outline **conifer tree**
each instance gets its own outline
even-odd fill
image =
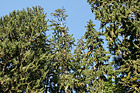
[[[101,93],[105,92],[105,85],[108,85],[104,83],[110,80],[110,78],[112,69],[109,63],[108,62],[109,57],[107,50],[106,52],[103,46],[103,40],[100,35],[101,33],[96,31],[94,28],[95,25],[93,24],[91,20],[90,20],[86,26],[87,30],[84,37],[85,39],[85,43],[82,39],[78,42],[82,42],[81,43],[77,45],[77,49],[75,51],[75,59],[77,62],[76,67],[78,67],[76,75],[76,77],[78,80],[77,89],[77,93],[79,92],[82,93],[86,92],[95,93]],[[81,74],[78,74],[79,73]]]
[[[140,22],[140,1],[138,0],[87,0],[87,1],[91,6],[91,10],[95,13],[96,19],[100,21],[101,23],[101,27],[99,28],[103,29],[104,33],[105,37],[106,35],[106,40],[108,40],[108,44],[110,52],[114,58],[113,57],[114,61],[112,61],[113,66],[114,64],[115,71],[114,75],[115,79],[115,87],[114,92],[119,92],[123,93],[128,92],[140,92],[140,70],[139,72],[140,66],[140,26],[139,28]]]
[[[43,92],[44,90],[44,86],[43,81],[46,75],[45,69],[46,57],[48,53],[48,48],[46,33],[45,35],[47,28],[47,21],[45,20],[46,16],[46,15],[41,7],[35,7],[31,8],[27,8],[27,10],[24,9],[20,11],[14,11],[8,15],[4,16],[0,18],[0,92],[3,93],[26,93],[36,93]]]
[[[51,15],[58,19],[56,20],[51,20],[51,28],[53,31],[52,37],[50,41],[51,41],[51,54],[50,67],[48,68],[49,72],[48,76],[47,74],[48,81],[47,86],[50,86],[45,90],[54,93],[61,92],[61,93],[65,92],[66,93],[70,93],[71,91],[72,86],[71,85],[72,76],[71,72],[72,64],[72,56],[71,51],[72,47],[74,44],[74,39],[71,34],[70,36],[68,33],[68,29],[64,23],[68,15],[65,14],[65,10],[63,7],[62,9],[58,9]]]

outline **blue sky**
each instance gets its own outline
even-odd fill
[[[83,36],[86,30],[85,26],[86,26],[88,20],[89,22],[89,19],[92,19],[94,23],[95,25],[96,23],[96,27],[97,31],[99,27],[99,22],[94,20],[95,18],[94,14],[92,13],[91,12],[89,4],[88,5],[87,0],[2,0],[0,4],[0,16],[8,15],[8,14],[14,10],[22,10],[23,8],[35,6],[40,6],[45,9],[44,10],[46,13],[47,11],[47,19],[50,19],[51,17],[50,13],[54,12],[56,9],[64,7],[66,9],[66,13],[69,15],[67,19],[66,24],[67,25],[69,29],[69,33],[75,35],[73,36],[77,39],[80,39],[81,36]]]

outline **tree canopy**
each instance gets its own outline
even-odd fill
[[[140,26],[140,1],[138,0],[87,0],[87,3],[91,6],[91,10],[95,16],[96,20],[100,21],[100,27],[98,31],[95,28],[96,25],[94,23],[91,19],[87,20],[86,30],[84,35],[76,43],[74,37],[69,33],[69,29],[65,23],[68,16],[64,8],[55,10],[51,15],[55,18],[49,20],[43,10],[40,6],[14,11],[0,18],[0,93],[44,93],[109,93],[140,93]],[[52,32],[50,36],[45,34],[49,32],[48,31]]]

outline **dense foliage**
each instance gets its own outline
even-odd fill
[[[33,9],[27,7],[27,11],[23,9],[22,11],[14,11],[8,15],[1,17],[0,22],[0,92],[4,93],[23,92],[37,92],[42,91],[44,86],[42,81],[45,77],[46,72],[45,71],[45,64],[46,62],[45,57],[48,53],[49,51],[48,45],[46,42],[46,38],[47,38],[45,34],[47,29],[47,24],[46,26],[47,21],[45,19],[45,15],[42,8],[38,7],[33,7]]]
[[[58,9],[50,15],[54,16],[54,19],[46,21],[46,15],[41,7],[36,7],[24,9],[20,11],[14,11],[8,15],[4,16],[0,18],[0,93],[17,93],[15,92],[24,93],[66,93],[131,93],[140,93],[140,26],[140,0],[87,0],[87,1],[91,7],[92,12],[95,14],[96,20],[100,21],[100,30],[96,32],[93,20],[88,20],[86,28],[85,35],[78,40],[77,44],[75,44],[75,40],[72,35],[68,33],[69,30],[65,23],[67,17],[65,9]],[[48,31],[52,32],[51,35],[47,36]]]
[[[108,42],[108,47],[110,52],[113,57],[113,59],[112,63],[115,70],[114,72],[115,88],[113,91],[118,92],[123,92],[121,93],[130,92],[140,92],[140,26],[139,28],[140,22],[140,1],[138,0],[88,0],[88,1],[91,6],[92,11],[95,13],[96,19],[100,21],[102,23],[101,24],[100,28],[103,29],[103,33],[105,37],[106,35],[106,39]]]

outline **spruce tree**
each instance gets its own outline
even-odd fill
[[[71,71],[72,65],[72,52],[71,50],[74,44],[74,39],[71,34],[69,36],[68,29],[65,24],[66,18],[68,15],[65,14],[65,10],[63,7],[62,9],[58,9],[51,15],[58,19],[49,21],[51,22],[50,26],[52,31],[53,31],[51,41],[50,39],[51,45],[50,43],[51,50],[51,54],[50,67],[48,68],[49,72],[49,74],[47,74],[47,82],[48,80],[47,86],[48,86],[46,90],[47,91],[54,93],[60,92],[63,93],[69,93],[71,92],[72,84],[71,85],[72,75]]]
[[[111,74],[112,69],[109,63],[108,62],[109,57],[108,52],[104,49],[103,44],[104,43],[102,38],[101,37],[101,33],[96,31],[94,27],[95,26],[91,20],[90,20],[87,25],[86,27],[87,29],[84,36],[85,40],[80,39],[82,40],[78,41],[80,42],[77,46],[76,50],[75,51],[75,61],[77,62],[76,67],[78,67],[77,71],[74,72],[78,72],[76,74],[76,78],[78,82],[77,86],[76,91],[82,93],[86,92],[95,93],[102,93],[106,91],[105,86],[108,84],[105,82],[109,81],[112,73]],[[111,85],[110,86],[111,88]]]
[[[24,9],[20,11],[14,11],[8,15],[4,16],[0,18],[0,92],[3,93],[18,93],[16,92],[25,93],[36,93],[43,92],[44,90],[44,86],[43,81],[46,75],[45,69],[46,57],[48,53],[49,50],[47,42],[46,29],[47,31],[47,21],[45,20],[46,16],[47,15],[43,12],[43,8],[39,7],[35,7],[31,8],[27,8],[27,10]]]
[[[115,87],[114,92],[119,92],[123,93],[128,92],[140,92],[140,70],[139,72],[140,66],[140,26],[139,28],[140,22],[140,1],[138,0],[93,0],[87,0],[87,1],[91,6],[91,11],[95,13],[96,19],[100,21],[102,23],[101,24],[100,28],[103,29],[104,35],[106,36],[106,40],[108,41],[109,50],[113,58],[112,64],[113,64],[115,70],[114,77],[115,83]]]

